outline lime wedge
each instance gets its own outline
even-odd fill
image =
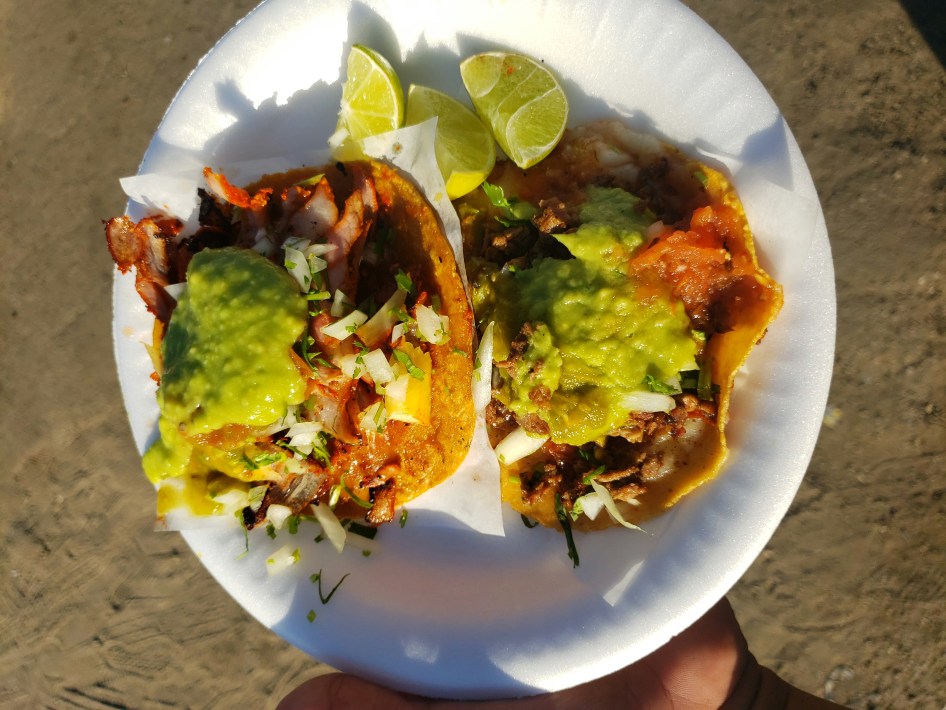
[[[405,125],[413,125],[434,117],[438,117],[435,144],[436,160],[443,176],[449,198],[456,199],[470,192],[481,184],[491,172],[496,160],[495,142],[489,130],[471,110],[446,94],[425,86],[412,85],[408,91]]]
[[[568,116],[568,105],[565,93],[555,76],[543,65],[526,56],[503,52],[490,52],[469,57],[460,64],[461,76],[478,114],[491,129],[498,143],[512,161],[521,168],[528,168],[547,156],[559,141],[565,129]]]
[[[347,62],[347,74],[343,88],[336,132],[329,141],[338,152],[339,146],[350,146],[361,139],[393,130],[401,126],[404,118],[404,99],[400,81],[390,63],[377,52],[365,46],[356,44],[351,47]]]

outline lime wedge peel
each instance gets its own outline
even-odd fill
[[[496,160],[495,144],[491,132],[474,112],[445,93],[424,86],[412,85],[408,93],[405,121],[406,125],[415,125],[436,116],[438,120],[435,141],[436,160],[443,176],[449,199],[457,199],[478,187],[487,177],[492,170]]]
[[[498,144],[516,165],[524,169],[536,164],[550,153],[563,135],[568,120],[568,102],[564,91],[555,75],[541,63],[523,55],[504,52],[489,52],[466,58],[460,65],[461,78],[479,115],[490,128]]]
[[[349,53],[347,61],[346,78],[342,88],[342,95],[336,131],[328,141],[336,158],[358,157],[357,142],[366,137],[388,132],[400,127],[404,123],[405,108],[404,95],[399,78],[391,65],[382,55],[364,45],[354,44]]]

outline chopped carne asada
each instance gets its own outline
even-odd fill
[[[521,170],[507,162],[498,163],[483,189],[458,201],[477,327],[494,324],[493,399],[486,411],[489,436],[501,459],[504,498],[523,515],[549,526],[564,528],[562,514],[579,530],[638,522],[660,513],[719,470],[726,453],[724,430],[733,375],[781,307],[781,289],[759,268],[742,208],[732,187],[720,173],[614,120],[581,126],[567,133],[551,155],[532,169]]]

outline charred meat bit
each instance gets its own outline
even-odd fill
[[[533,222],[539,231],[548,235],[564,232],[579,225],[575,214],[562,200],[553,198],[540,201],[539,206],[540,212],[533,218]]]
[[[486,236],[484,240],[484,257],[491,262],[501,265],[505,264],[514,259],[526,256],[536,239],[536,235],[532,229],[527,226],[518,225],[507,228],[500,232]]]
[[[374,525],[379,525],[393,520],[396,498],[396,482],[394,478],[389,478],[383,482],[369,488],[370,496],[373,505],[364,518],[367,522]]]

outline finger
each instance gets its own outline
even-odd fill
[[[747,668],[750,657],[747,644],[728,601],[724,598],[694,624],[662,647],[641,661],[640,665],[648,668],[661,681],[665,694],[679,707],[714,707],[730,695]]]
[[[412,710],[423,706],[394,691],[389,690],[352,676],[339,673],[331,673],[310,679],[296,688],[279,703],[276,710]]]

